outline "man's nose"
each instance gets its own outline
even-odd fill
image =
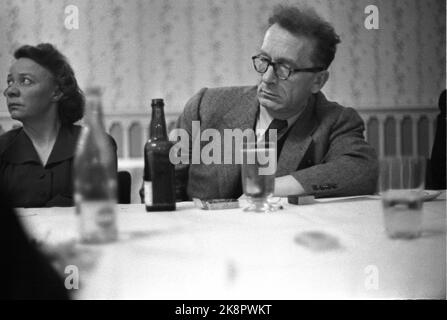
[[[265,72],[262,76],[262,81],[266,83],[272,83],[277,81],[277,77],[275,73],[275,71],[273,65],[269,65],[267,68],[267,70]]]

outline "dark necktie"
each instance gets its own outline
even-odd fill
[[[270,129],[276,129],[277,135],[277,140],[283,132],[287,127],[287,120],[273,119],[265,133],[265,142],[269,142],[269,133]]]
[[[282,139],[286,136],[284,134],[287,128],[287,120],[284,120],[274,119],[269,126],[265,133],[264,139],[265,143],[268,143],[270,138],[269,135],[269,130],[271,129],[275,129],[277,130],[276,135],[276,141],[270,141],[276,143],[276,151],[277,159],[279,159],[279,156],[281,152],[283,143],[284,143],[284,139]]]

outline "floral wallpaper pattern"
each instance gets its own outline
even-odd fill
[[[355,108],[422,107],[435,105],[440,92],[445,86],[445,63],[446,53],[445,40],[446,2],[442,0],[302,0],[289,1],[268,0],[10,0],[0,0],[0,77],[6,79],[13,52],[21,44],[53,43],[66,55],[74,68],[81,86],[100,85],[104,90],[104,107],[108,113],[136,113],[148,110],[151,98],[165,98],[167,112],[179,112],[190,97],[202,87],[256,84],[257,74],[253,71],[250,58],[261,44],[268,16],[273,6],[279,3],[298,3],[312,6],[333,24],[342,40],[332,67],[330,79],[323,90],[329,98]],[[368,30],[364,27],[365,7],[372,4],[379,8],[379,30]],[[69,30],[64,25],[65,9],[70,4],[79,8],[79,29]],[[6,112],[5,100],[0,99],[0,113]]]

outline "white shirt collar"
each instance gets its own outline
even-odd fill
[[[256,125],[256,135],[258,139],[258,140],[262,137],[264,136],[265,132],[273,120],[274,119],[263,106],[260,106],[260,111],[257,118]],[[288,119],[287,120],[288,128],[290,128],[296,121],[301,114],[302,110],[301,112]]]

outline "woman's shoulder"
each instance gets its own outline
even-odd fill
[[[22,128],[20,127],[8,131],[0,135],[0,156],[6,148],[12,143],[13,143],[15,139],[19,134],[22,130]]]

